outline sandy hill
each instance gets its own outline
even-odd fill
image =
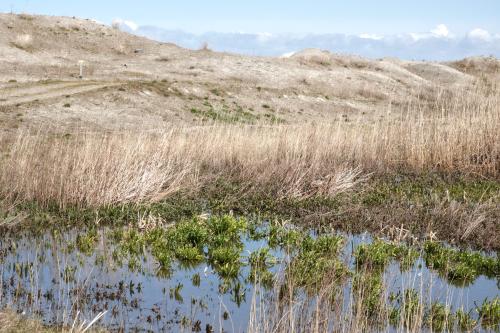
[[[253,57],[214,52],[207,50],[194,51],[132,35],[93,21],[75,18],[4,14],[0,14],[0,119],[3,129],[18,127],[38,128],[47,126],[64,131],[75,129],[104,129],[108,130],[128,128],[154,129],[175,122],[198,123],[209,121],[254,123],[267,122],[283,122],[334,121],[340,119],[375,118],[386,112],[388,105],[392,108],[403,105],[416,96],[440,89],[448,89],[465,85],[485,71],[498,71],[498,60],[479,58],[450,63],[411,62],[394,59],[370,60],[354,56],[339,55],[313,49],[305,50],[285,58]],[[84,61],[84,77],[79,79],[79,60]]]

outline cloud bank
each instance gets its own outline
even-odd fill
[[[308,48],[317,48],[337,53],[355,54],[371,58],[394,57],[412,60],[451,60],[480,55],[500,57],[500,35],[477,28],[462,36],[454,35],[445,24],[441,24],[428,32],[420,33],[409,33],[393,35],[380,35],[368,33],[358,35],[338,34],[302,34],[240,33],[226,33],[210,32],[202,34],[193,34],[177,30],[168,30],[153,26],[139,26],[133,22],[121,20],[114,20],[120,29],[155,40],[174,43],[185,48],[198,49],[206,42],[212,50],[250,55],[275,56],[288,55],[300,50]]]

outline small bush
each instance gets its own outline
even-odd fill
[[[28,34],[21,34],[23,35],[18,35],[15,40],[10,44],[15,47],[28,52],[32,52],[34,49],[32,36]]]
[[[207,42],[204,42],[201,47],[200,50],[201,51],[211,51]]]
[[[19,19],[27,21],[33,21],[34,17],[32,15],[21,13],[23,14],[19,14]]]
[[[120,30],[120,22],[116,20],[114,20],[111,25],[112,29],[116,30]]]

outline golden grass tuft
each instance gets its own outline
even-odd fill
[[[0,312],[0,333],[20,333],[30,331],[32,332],[49,333],[55,332],[55,330],[50,330],[45,328],[40,322],[33,320],[27,320],[22,318],[22,317],[11,311]]]
[[[45,325],[40,321],[33,319],[29,319],[10,310],[6,310],[0,313],[0,333],[22,333],[26,332],[47,333],[77,333],[106,332],[92,327],[103,317],[103,313],[98,314],[92,321],[78,320],[78,314],[77,318],[71,327],[50,327]]]

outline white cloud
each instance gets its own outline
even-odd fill
[[[355,54],[372,58],[395,57],[407,59],[449,60],[478,55],[494,55],[500,58],[500,36],[481,29],[476,29],[467,34],[460,36],[453,34],[445,25],[441,24],[428,32],[416,33],[403,33],[392,35],[380,35],[372,33],[366,33],[357,35],[335,34],[293,34],[247,33],[221,33],[213,32],[202,34],[193,34],[175,30],[167,30],[156,27],[139,27],[136,31],[131,31],[131,27],[122,26],[132,32],[161,41],[174,43],[183,47],[197,49],[203,42],[207,42],[213,50],[252,55],[281,56],[285,57],[293,55],[293,51],[314,48],[340,53]]]
[[[263,43],[267,42],[273,38],[273,36],[272,34],[267,32],[262,32],[264,33],[257,33],[257,39],[258,41]]]
[[[409,33],[409,35],[414,41],[418,41],[429,37],[429,34],[423,33]]]
[[[431,30],[431,33],[436,36],[439,37],[448,37],[450,34],[449,30],[447,26],[443,24],[439,24],[435,29]]]
[[[139,25],[132,21],[120,19],[118,18],[112,21],[112,26],[120,28],[120,29],[125,28],[125,30],[137,31],[139,27]]]
[[[437,26],[429,32],[423,33],[409,33],[408,35],[415,41],[420,41],[425,39],[434,38],[451,38],[455,37],[450,32],[448,28],[445,24],[440,24]]]
[[[381,40],[385,37],[384,36],[375,34],[364,33],[357,36],[363,39]]]
[[[100,25],[106,25],[106,24],[102,22],[95,19],[89,19],[90,21]]]
[[[483,29],[477,28],[475,29],[474,29],[468,33],[468,37],[472,39],[477,39],[485,41],[490,41],[492,36],[491,35],[488,31],[487,31]]]
[[[294,51],[290,52],[288,52],[281,55],[281,58],[289,58],[293,56],[293,54],[294,56],[296,52]]]

